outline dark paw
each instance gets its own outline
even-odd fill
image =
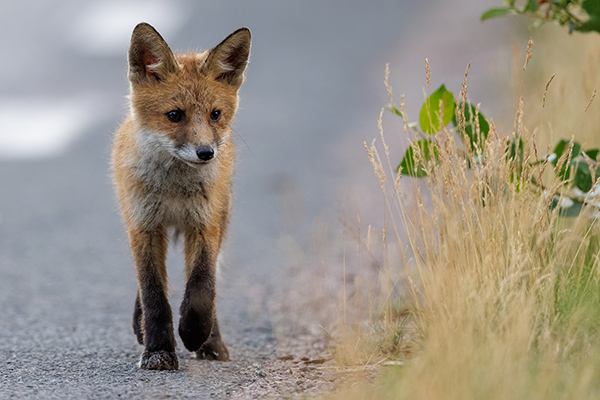
[[[197,358],[201,359],[223,361],[229,361],[229,353],[227,348],[221,338],[215,337],[210,337],[208,341],[204,343],[200,349],[196,353]]]
[[[139,367],[143,369],[152,370],[178,370],[179,366],[177,356],[175,352],[169,352],[162,350],[154,352],[145,351],[143,352],[139,363]]]
[[[178,330],[185,347],[190,351],[197,351],[209,337],[211,333],[213,323],[212,318],[200,318],[195,312],[190,312],[181,317]]]

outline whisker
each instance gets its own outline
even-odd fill
[[[232,128],[232,132],[238,137],[239,137],[245,146],[249,151],[252,156],[254,156],[254,155],[250,147],[243,137],[243,136],[239,134],[236,130]]]

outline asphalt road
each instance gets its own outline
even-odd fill
[[[258,379],[256,369],[275,357],[276,342],[265,302],[276,288],[285,287],[287,265],[277,243],[283,232],[303,235],[318,212],[335,209],[338,184],[353,174],[346,166],[362,163],[369,172],[368,160],[344,160],[343,148],[350,142],[361,152],[362,137],[374,137],[380,108],[388,99],[381,82],[386,62],[397,60],[399,48],[410,48],[409,26],[416,33],[414,22],[421,8],[416,1],[322,1],[270,2],[265,0],[204,2],[188,1],[72,1],[40,2],[29,0],[0,4],[0,116],[0,398],[133,398],[160,397],[223,398]],[[136,283],[125,234],[113,195],[108,164],[112,133],[126,111],[126,52],[132,27],[143,20],[154,25],[174,49],[185,51],[211,47],[241,25],[253,30],[252,54],[235,127],[238,155],[234,212],[218,287],[221,328],[233,361],[224,363],[194,360],[179,343],[180,370],[175,372],[147,372],[136,367],[142,348],[135,343],[131,322]],[[182,259],[179,248],[171,247],[168,261],[172,307],[177,310],[182,294]],[[302,199],[293,228],[282,215],[282,199],[285,195]]]

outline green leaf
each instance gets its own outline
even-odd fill
[[[493,8],[489,9],[482,14],[481,17],[481,21],[484,21],[489,19],[507,15],[511,14],[515,14],[514,10],[510,8],[506,7],[503,7],[499,8]]]
[[[574,186],[578,188],[584,192],[590,191],[593,185],[592,176],[589,166],[585,161],[576,162],[576,166],[574,180],[573,182]]]
[[[564,139],[559,141],[554,150],[553,153],[555,153],[557,157],[551,163],[556,166],[557,163],[569,146],[570,141]],[[580,154],[581,149],[581,145],[577,142],[573,142],[573,146],[571,149],[571,153],[568,157],[571,161]]]
[[[481,150],[489,132],[489,124],[482,113],[476,113],[476,108],[471,103],[467,103],[464,107],[464,113],[465,121],[464,132],[458,132],[462,140],[466,137],[469,141],[471,147],[474,151],[476,144]],[[454,126],[458,128],[458,124],[457,117],[462,110],[463,105],[462,103],[456,107],[455,114],[452,120]],[[479,136],[477,133],[477,128],[475,120],[475,115],[477,115],[479,126]]]
[[[575,30],[582,32],[588,32],[593,31],[600,32],[600,1],[596,0],[584,0],[582,4],[582,9],[587,12],[589,16],[588,20],[584,22],[581,26],[575,28]]]
[[[422,131],[427,134],[434,134],[438,132],[451,121],[454,115],[455,104],[453,94],[446,89],[445,85],[441,85],[436,91],[429,96],[421,108],[419,121]],[[440,102],[442,105],[442,109],[440,109]]]
[[[539,8],[538,1],[536,0],[527,0],[527,2],[525,6],[523,11],[528,12],[526,11],[532,12],[536,12]]]
[[[592,149],[584,151],[584,152],[591,160],[596,161],[597,161],[598,154],[600,153],[600,149]]]
[[[574,28],[573,30],[581,32],[590,32],[594,31],[596,32],[600,32],[600,18],[593,17],[595,18],[590,17],[588,20],[579,26]]]
[[[421,156],[417,158],[415,154],[414,144],[411,144],[406,151],[404,156],[401,162],[396,169],[396,172],[413,177],[420,178],[427,176],[426,165],[431,162],[439,163],[437,149],[432,140],[421,140],[416,142]]]
[[[568,151],[570,145],[570,141],[565,140],[561,140],[557,145],[554,150],[556,157],[550,162],[556,167],[558,166],[559,162],[563,163],[560,167],[560,169],[555,171],[557,175],[562,181],[566,181],[570,178],[571,174],[571,168],[578,163],[574,160],[580,153],[581,149],[581,145],[577,142],[573,142],[572,148],[570,150],[570,154],[565,154],[566,151]],[[562,161],[561,157],[565,157]]]
[[[584,0],[582,4],[582,8],[592,17],[594,16],[599,17],[600,15],[600,1],[596,0]]]
[[[559,158],[561,157],[565,150],[569,142],[569,141],[564,140],[560,140],[556,146],[553,152],[555,155],[556,153],[556,157],[552,159],[551,163],[555,166]]]
[[[509,160],[517,161],[522,160],[524,153],[524,143],[522,139],[516,136],[509,141],[508,146],[507,156]]]

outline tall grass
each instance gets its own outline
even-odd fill
[[[338,392],[335,398],[432,399],[590,399],[600,397],[600,233],[595,206],[585,207],[578,218],[565,219],[551,205],[556,194],[565,193],[567,183],[553,178],[551,163],[533,163],[548,151],[538,143],[539,129],[531,131],[524,124],[524,101],[521,97],[511,132],[497,132],[493,124],[483,148],[469,154],[467,160],[459,155],[466,154],[454,131],[446,130],[436,137],[439,164],[429,166],[428,177],[408,184],[394,172],[398,159],[390,154],[382,128],[379,148],[374,143],[366,147],[383,192],[385,218],[381,275],[387,275],[387,285],[379,285],[379,302],[373,302],[371,316],[377,316],[368,331],[374,340],[374,326],[383,326],[381,340],[396,350],[379,356],[400,360],[403,366],[385,368],[376,385],[367,384]],[[402,269],[406,275],[404,289],[409,298],[405,308],[399,309],[394,299],[396,269]],[[512,157],[506,143],[516,135],[525,141],[522,157]],[[338,347],[339,358],[347,361],[349,351]],[[466,97],[466,82],[461,97]]]

